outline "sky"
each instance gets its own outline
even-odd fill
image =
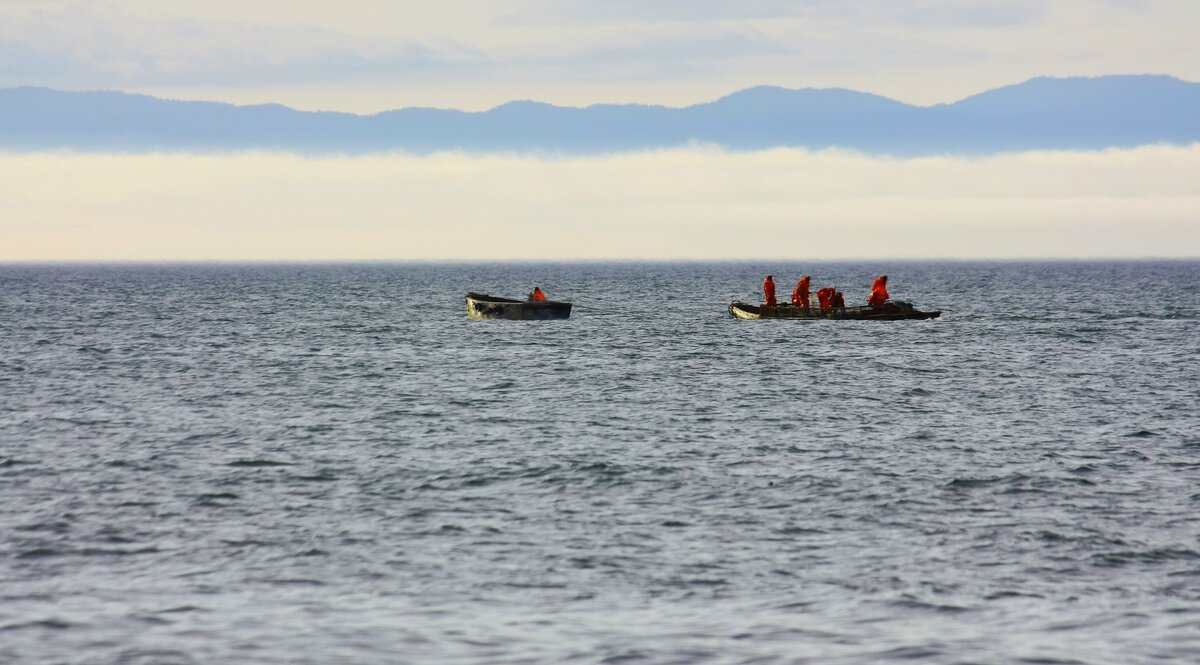
[[[341,0],[0,0],[0,86],[40,85],[64,89],[116,89],[180,98],[248,103],[277,102],[300,108],[366,113],[411,105],[483,110],[517,98],[571,105],[611,102],[655,103],[678,106],[711,100],[739,89],[764,84],[788,87],[848,87],[922,105],[953,101],[977,92],[1039,76],[1157,73],[1200,81],[1200,4],[1194,0],[521,0]]]
[[[267,153],[195,154],[0,153],[0,260],[482,260],[615,259],[1200,257],[1200,166],[1200,145],[1087,152],[1031,152],[988,157],[882,158],[837,151],[771,150],[738,154],[704,146],[588,157],[533,154],[313,157]],[[0,0],[0,87],[35,85],[70,90],[113,89],[171,97],[369,113],[408,105],[482,110],[518,98],[572,105],[617,101],[687,106],[756,85],[852,88],[918,104],[945,102],[1038,76],[1156,73],[1200,82],[1200,3],[1193,0],[606,0],[385,1],[241,0]]]

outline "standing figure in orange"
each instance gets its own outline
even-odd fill
[[[887,275],[876,277],[872,287],[870,295],[866,304],[873,306],[883,305],[890,298],[887,288]]]
[[[831,287],[823,287],[816,292],[817,297],[821,311],[826,312],[830,309],[832,296],[835,290]]]
[[[776,296],[776,286],[771,275],[768,275],[763,282],[763,286],[765,301],[765,305],[775,307],[777,303]]]
[[[547,298],[540,288],[540,287],[535,286],[534,290],[529,294],[528,299],[529,302],[546,302]]]
[[[792,294],[791,302],[794,306],[800,308],[808,309],[810,305],[810,277],[806,274],[798,282]]]

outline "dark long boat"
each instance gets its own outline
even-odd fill
[[[491,296],[470,291],[465,297],[468,319],[545,320],[569,318],[572,307],[571,303],[553,301],[531,302]]]
[[[728,308],[731,315],[739,319],[751,320],[766,319],[824,319],[847,320],[878,320],[882,321],[914,319],[919,320],[939,318],[941,311],[923,311],[915,309],[910,303],[902,301],[888,301],[882,305],[833,308],[824,311],[817,307],[805,308],[796,307],[790,304],[781,304],[773,306],[761,305],[754,305],[738,302],[731,303]]]

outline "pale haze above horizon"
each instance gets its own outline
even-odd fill
[[[0,149],[0,261],[81,260],[490,260],[1200,257],[1200,144],[900,157],[789,147],[742,151],[697,145],[574,156],[528,151],[302,155],[278,152],[103,152]],[[121,90],[175,99],[282,104],[299,109],[369,113],[412,106],[481,110],[524,98],[574,107],[606,102],[689,106],[757,85],[854,89],[921,106],[945,102],[1037,77],[1159,74],[1200,82],[1200,2],[1177,0],[907,0],[576,2],[545,0],[482,2],[290,1],[0,0],[0,88],[35,86],[67,90]]]
[[[949,157],[898,160],[833,151],[774,150],[742,153],[700,148],[582,157],[442,154],[315,158],[273,153],[222,155],[90,155],[50,153],[0,156],[0,179],[10,191],[0,201],[0,260],[422,260],[750,259],[817,260],[867,258],[1044,258],[1193,257],[1200,255],[1200,186],[1200,147],[1158,147],[1096,152],[1031,152],[980,159]]]

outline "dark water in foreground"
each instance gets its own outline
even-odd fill
[[[1096,663],[1197,662],[1200,634],[1200,262],[1157,263],[808,265],[816,286],[835,281],[857,302],[877,270],[891,275],[892,295],[945,313],[931,322],[737,322],[723,311],[730,298],[753,299],[767,270],[789,291],[801,267],[780,265],[0,267],[0,663],[500,663],[523,662]],[[570,322],[466,321],[460,295],[470,289],[522,295],[535,284],[579,307]]]

